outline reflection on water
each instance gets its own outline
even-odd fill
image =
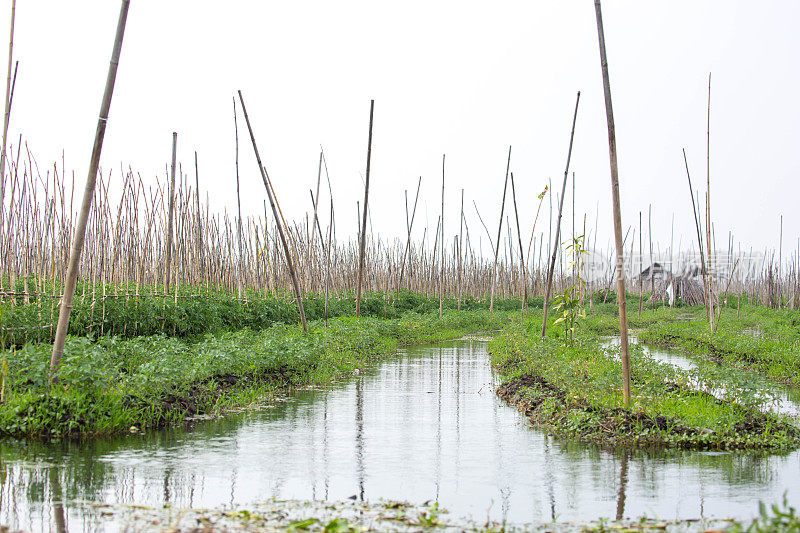
[[[0,446],[0,523],[33,530],[92,530],[95,510],[85,502],[133,503],[157,507],[167,503],[176,508],[246,504],[271,498],[337,500],[354,497],[360,500],[399,499],[417,502],[436,501],[456,515],[520,522],[649,516],[667,517],[752,517],[758,500],[778,501],[787,488],[791,497],[800,494],[800,453],[767,457],[738,453],[616,451],[550,438],[531,428],[523,416],[496,400],[485,341],[460,341],[429,347],[413,348],[363,374],[322,391],[303,391],[272,409],[202,423],[190,431],[171,431],[84,443],[49,444],[1,441]]]

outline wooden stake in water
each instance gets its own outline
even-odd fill
[[[94,193],[103,141],[110,108],[123,39],[130,0],[122,0],[114,44],[97,126],[89,168],[81,209],[79,214],[65,279],[64,290],[61,301],[59,315],[50,363],[50,383],[54,381],[64,346],[66,337],[78,273],[80,258],[83,248],[88,218]]]
[[[366,235],[366,230],[368,210],[368,201],[370,173],[371,151],[373,124],[374,100],[371,100],[370,109],[368,144],[366,172],[365,189],[363,215],[360,234],[359,255],[357,282],[356,309],[356,317],[360,316],[360,309],[362,289]]]
[[[605,104],[607,116],[611,177],[613,212],[617,261],[617,296],[619,307],[621,346],[621,358],[623,374],[623,402],[626,407],[630,407],[631,395],[630,366],[628,342],[627,309],[625,295],[624,258],[620,201],[615,132],[608,66],[606,53],[600,0],[595,0],[595,5],[601,63],[604,89]]]

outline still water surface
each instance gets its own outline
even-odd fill
[[[520,413],[500,403],[494,394],[495,381],[489,365],[485,341],[463,340],[432,346],[412,348],[366,372],[322,390],[301,391],[275,407],[200,423],[190,431],[172,431],[78,444],[0,442],[0,523],[31,530],[57,530],[62,515],[70,531],[93,530],[92,514],[83,502],[135,503],[156,507],[168,503],[175,507],[214,507],[279,499],[358,500],[396,499],[416,502],[437,501],[454,515],[524,522],[648,516],[666,518],[728,517],[749,518],[756,513],[758,499],[777,503],[786,489],[794,502],[800,495],[800,453],[766,456],[738,453],[616,451],[555,439],[533,429]]]

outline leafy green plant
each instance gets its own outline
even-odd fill
[[[789,505],[788,500],[787,493],[783,494],[782,505],[774,504],[768,507],[763,501],[759,501],[759,516],[745,529],[738,523],[732,530],[734,531],[752,533],[796,533],[800,532],[800,517],[795,508]]]
[[[553,310],[560,312],[560,316],[556,319],[554,324],[563,327],[565,344],[573,345],[578,321],[586,318],[586,312],[583,303],[583,289],[585,282],[581,276],[581,256],[587,254],[583,247],[584,235],[573,238],[573,240],[566,248],[572,259],[568,267],[574,270],[575,274],[572,284],[565,287],[564,293],[557,296],[554,300]]]
[[[439,508],[438,502],[435,502],[419,513],[418,520],[419,525],[430,528],[442,525],[440,518],[441,511]]]

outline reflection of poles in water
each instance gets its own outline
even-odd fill
[[[496,466],[495,470],[501,497],[501,507],[502,521],[506,520],[511,492],[510,485],[500,486],[500,482],[505,482],[509,477],[505,471],[503,458],[503,451],[505,448],[503,444],[503,438],[499,416],[500,410],[506,408],[493,401],[493,433],[495,437],[495,446],[494,444]]]
[[[62,489],[60,481],[58,469],[54,467],[49,469],[49,479],[50,497],[55,525],[55,530],[59,533],[63,533],[67,532],[67,529],[63,504]]]
[[[329,458],[328,435],[328,394],[325,394],[323,408],[323,465],[324,495],[324,499],[328,501],[329,481]]]
[[[434,470],[436,491],[435,498],[435,502],[439,501],[441,478],[442,436],[442,376],[442,370],[443,348],[439,346],[438,369],[437,419],[436,440],[436,446],[437,450]]]
[[[460,463],[460,411],[461,389],[461,383],[460,374],[462,347],[460,346],[455,348],[456,392],[456,413],[455,428],[456,432],[455,459],[455,472],[461,472]],[[470,340],[470,349],[471,349],[473,343]]]
[[[629,451],[623,450],[621,455],[620,476],[617,498],[616,520],[622,520],[623,518],[626,500],[626,492],[628,477],[628,467]]]
[[[231,483],[230,504],[232,508],[235,502],[235,491],[236,483],[238,475],[238,470],[234,467],[232,471],[231,479]],[[190,506],[193,499],[194,482],[194,478],[192,484],[192,489],[190,495]]]
[[[171,497],[169,483],[170,476],[171,472],[171,468],[168,467],[164,472],[163,487],[163,504],[171,503]]]
[[[546,436],[544,439],[545,479],[547,487],[547,491],[549,499],[550,507],[551,520],[555,521],[556,519],[554,485],[555,480],[554,478],[550,454],[550,439]]]
[[[364,501],[364,454],[363,431],[363,395],[362,391],[363,381],[360,377],[356,384],[356,438],[355,447],[356,451],[357,471],[359,491],[358,493],[360,501]]]

